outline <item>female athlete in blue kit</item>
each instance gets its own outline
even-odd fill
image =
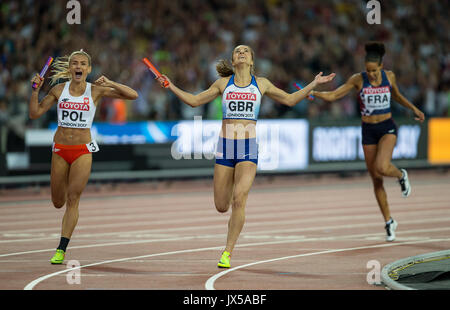
[[[335,75],[322,76],[322,72],[318,74],[312,82],[304,88],[294,93],[289,94],[273,85],[268,79],[254,76],[254,53],[250,47],[245,45],[239,45],[232,51],[231,66],[224,60],[220,61],[216,68],[218,73],[222,77],[217,80],[206,90],[195,95],[182,90],[177,87],[164,75],[157,79],[164,88],[164,82],[169,82],[168,88],[182,101],[190,106],[196,107],[210,102],[222,94],[222,102],[223,120],[216,155],[216,161],[214,169],[214,200],[217,211],[226,213],[231,205],[232,210],[228,225],[228,230],[226,246],[217,267],[229,268],[231,254],[245,222],[245,207],[249,191],[256,175],[258,156],[256,140],[256,123],[262,96],[266,95],[279,103],[292,107],[305,98],[317,85],[331,81]]]
[[[358,91],[361,116],[362,120],[362,141],[366,165],[371,177],[377,202],[386,223],[385,227],[387,235],[386,241],[395,241],[395,231],[397,227],[397,222],[391,216],[383,183],[383,176],[398,178],[403,197],[409,197],[411,190],[406,169],[398,169],[391,162],[393,152],[397,138],[397,127],[392,119],[391,108],[391,100],[393,99],[405,107],[413,111],[416,120],[424,122],[424,114],[411,103],[401,94],[396,83],[396,78],[393,72],[384,70],[382,60],[385,53],[384,44],[376,42],[370,42],[365,45],[366,52],[365,63],[366,71],[354,74],[345,84],[333,91],[324,92],[312,91],[310,95],[329,101],[334,101],[340,99],[354,89]]]

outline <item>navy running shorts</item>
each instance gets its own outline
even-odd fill
[[[216,154],[216,164],[218,164],[234,168],[239,162],[248,161],[252,162],[257,164],[258,160],[258,146],[255,138],[243,139],[228,139],[221,137],[219,137]]]
[[[392,118],[374,124],[362,122],[362,144],[365,145],[377,144],[382,137],[387,134],[393,134],[397,136],[397,127],[395,123]]]

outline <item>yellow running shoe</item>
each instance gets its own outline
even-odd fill
[[[51,264],[62,264],[62,263],[64,260],[65,256],[65,252],[63,250],[57,249],[55,255],[50,259]]]
[[[222,254],[221,258],[217,266],[220,268],[230,268],[230,258],[231,254],[229,252],[225,251]]]

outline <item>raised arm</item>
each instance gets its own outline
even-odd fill
[[[322,76],[322,72],[320,72],[311,83],[310,83],[302,89],[290,94],[272,84],[268,79],[264,78],[260,78],[261,85],[264,90],[264,94],[265,94],[272,99],[280,103],[291,107],[296,105],[299,102],[308,96],[310,93],[317,85],[329,82],[334,78],[335,74],[333,73],[327,76]]]
[[[191,107],[195,107],[211,102],[221,94],[220,85],[224,82],[225,78],[221,78],[217,80],[206,90],[199,93],[195,95],[180,89],[176,86],[163,74],[158,80],[164,88],[163,84],[164,80],[169,82],[168,90],[169,89],[183,102]]]
[[[133,89],[127,86],[110,80],[104,76],[99,77],[94,83],[99,89],[99,94],[103,97],[116,98],[121,99],[134,100],[138,98],[138,93]]]
[[[323,99],[327,101],[334,101],[339,99],[343,97],[349,93],[352,89],[358,89],[360,86],[362,81],[360,73],[357,73],[352,76],[347,80],[345,84],[342,85],[333,91],[312,91],[310,95]]]
[[[31,84],[36,83],[37,85],[36,89],[32,89],[32,92],[29,103],[29,115],[30,119],[37,119],[49,110],[52,106],[52,105],[56,103],[58,99],[58,95],[56,93],[60,86],[58,85],[54,87],[50,90],[49,94],[45,96],[39,104],[38,97],[39,91],[43,84],[43,79],[37,73],[34,78],[31,80]]]
[[[422,112],[401,94],[396,83],[396,79],[395,74],[391,71],[386,71],[392,87],[392,92],[393,100],[394,100],[403,106],[413,111],[416,120],[423,122],[425,118],[424,113]]]

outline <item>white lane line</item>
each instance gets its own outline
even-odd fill
[[[223,249],[223,245],[219,246],[183,250],[151,254],[139,256],[124,258],[103,261],[95,263],[70,268],[53,273],[45,275],[28,283],[24,288],[24,290],[31,290],[39,283],[54,276],[62,274],[71,271],[87,267],[105,264],[112,263],[116,263],[131,260],[135,260],[145,258],[160,256],[177,254],[186,253],[198,252],[210,250],[214,250]],[[252,243],[240,245],[240,247],[255,246],[274,244],[289,243],[295,242],[297,240],[288,240],[286,241],[278,241],[266,242]],[[299,242],[304,239],[300,239]]]
[[[223,249],[223,245],[220,246],[191,249],[167,252],[139,256],[133,257],[116,259],[103,261],[71,268],[53,273],[45,275],[37,279],[32,281],[24,287],[24,290],[31,290],[39,283],[54,276],[67,272],[87,267],[111,263],[121,262],[131,260],[138,260],[143,258],[186,253],[198,252],[210,250],[216,250]],[[293,243],[309,241],[329,240],[333,240],[333,237],[317,238],[306,238],[302,237],[298,239],[281,240],[264,242],[260,242],[237,245],[236,247],[241,247],[262,246],[278,244]],[[351,249],[362,249],[374,247],[380,247],[409,244],[439,241],[445,241],[450,240],[450,238],[446,239],[434,239],[396,243],[385,244],[353,248]],[[322,251],[316,253],[304,254],[286,257],[282,259],[312,255],[317,255],[317,253],[323,254],[330,251]],[[242,268],[246,266],[256,264],[256,263],[249,264],[233,268],[233,270]],[[221,276],[221,272],[212,278],[216,277],[212,283],[212,289],[215,280]],[[350,249],[342,249],[340,250],[331,250],[334,251],[344,251]],[[272,259],[267,261],[256,262],[259,263],[273,261]],[[226,270],[226,274],[232,270]],[[341,240],[342,236],[337,238]],[[273,260],[281,260],[279,258]],[[210,281],[211,278],[206,282]]]
[[[83,268],[88,267],[104,264],[121,262],[129,260],[146,258],[165,255],[168,255],[184,253],[209,250],[216,249],[219,247],[212,247],[210,248],[194,249],[188,250],[184,250],[169,252],[159,253],[147,255],[133,257],[118,259],[103,261],[99,262],[71,268],[63,270],[53,273],[45,275],[28,283],[24,288],[24,290],[32,290],[36,285],[45,280],[60,274],[71,271]]]
[[[357,250],[374,248],[389,247],[393,246],[402,245],[421,243],[436,242],[442,241],[446,241],[450,240],[450,237],[445,239],[435,239],[415,241],[396,243],[380,244],[376,245],[347,248],[338,249],[321,251],[295,255],[281,257],[249,263],[225,270],[209,278],[205,283],[205,290],[215,290],[214,285],[215,281],[221,277],[233,271],[237,270],[254,265],[272,262],[289,259],[309,256],[325,254]]]
[[[150,243],[155,242],[178,241],[183,240],[187,240],[197,238],[196,237],[189,237],[180,237],[172,238],[156,239],[132,241],[128,241],[108,243],[98,244],[94,244],[79,246],[70,246],[70,250],[71,249],[90,248],[95,247],[112,246],[132,244]],[[55,251],[55,247],[50,249],[45,249],[28,251],[12,253],[0,254],[0,257],[3,257],[19,255],[30,254]]]
[[[331,226],[321,226],[301,228],[285,229],[266,230],[261,232],[247,232],[247,235],[257,235],[261,233],[267,234],[280,233],[293,233],[297,232],[318,231],[328,231],[342,229],[349,229],[371,227],[380,227],[380,223],[360,223],[358,224],[337,225]],[[428,224],[433,223],[446,222],[450,221],[450,217],[443,217],[439,218],[425,219],[416,220],[402,221],[399,223],[402,227],[406,224],[410,225],[419,224]],[[433,231],[433,229],[417,229],[416,232],[427,231]],[[436,229],[440,230],[447,230],[448,225],[447,227],[440,227]],[[402,233],[411,231],[413,230],[404,231],[400,230],[397,232]],[[281,225],[285,224],[284,222],[280,222]]]
[[[53,228],[43,229],[32,229],[17,231],[7,231],[0,233],[0,237],[6,237],[14,235],[16,233],[23,236],[32,236],[34,232],[41,236],[36,238],[0,240],[0,243],[29,242],[29,241],[48,240],[60,235],[56,231],[61,229],[57,227]],[[274,222],[272,217],[269,221],[260,222],[262,221],[246,223],[246,227],[254,227],[263,226],[268,227],[272,225],[300,224],[312,222],[317,222],[317,218],[309,218],[297,220],[279,220]],[[434,214],[437,218],[408,221],[402,221],[402,223],[410,224],[417,223],[425,223],[445,221],[450,221],[450,217],[443,217],[447,214],[442,214],[442,212],[432,212],[428,210],[428,211],[414,213],[414,218],[420,217],[422,215],[427,216]],[[199,226],[198,226],[155,229],[149,230],[140,230],[130,231],[130,233],[137,233],[170,232],[194,230],[208,229],[218,226],[216,225],[207,225]],[[87,237],[114,236],[118,234],[123,234],[123,232],[107,232],[109,233],[81,234],[77,235],[78,238]],[[320,217],[321,222],[330,221],[348,220],[348,216],[337,215],[337,216]],[[116,223],[114,224],[102,224],[94,226],[97,228],[103,228],[120,227],[125,225],[129,226],[129,223]],[[365,220],[373,218],[373,215],[367,214],[362,215],[352,215],[352,220],[356,220],[358,219]],[[152,225],[174,223],[181,223],[182,219],[175,222],[172,220],[167,220],[165,221],[160,221],[152,222]],[[93,225],[81,225],[77,227],[78,231],[91,228]],[[201,222],[206,221],[210,222],[214,220],[220,220],[216,216],[207,217]],[[55,233],[43,237],[44,231],[55,231]],[[300,228],[298,229],[293,229],[290,231],[301,231],[305,228]],[[135,224],[149,223],[147,222],[132,222]],[[252,219],[258,219],[261,217],[252,217]],[[351,226],[356,226],[360,224],[354,224]],[[329,229],[333,229],[333,227],[329,227]],[[378,225],[374,223],[373,226]],[[315,228],[320,229],[320,227]]]
[[[191,236],[166,238],[160,239],[151,239],[115,242],[95,244],[75,246],[71,246],[70,249],[79,249],[96,247],[111,246],[157,242],[168,241],[190,240],[193,239],[203,239],[223,237],[223,234],[204,234]],[[306,228],[264,231],[243,233],[241,239],[262,238],[269,236],[275,238],[269,234],[278,233],[316,231],[333,229],[333,230],[350,228],[347,225],[337,225],[333,226],[313,227]],[[339,236],[326,236],[311,238],[304,238],[305,241],[311,240],[315,241],[324,240],[353,239],[363,237],[381,236],[383,233],[367,233],[363,234],[355,234]],[[400,233],[400,239],[402,234],[433,232],[445,231],[450,230],[450,227],[438,227],[436,228],[408,230],[398,232]],[[10,253],[0,254],[0,257],[12,256],[48,252],[54,251],[56,249],[52,248],[50,249],[44,249]],[[361,223],[363,224],[352,225],[352,228],[362,227],[379,226],[378,224],[372,223]],[[442,218],[440,219],[435,219],[427,220],[427,223],[436,222],[447,221],[449,218]],[[403,221],[402,224],[424,223],[422,220],[414,220],[412,221]],[[110,234],[94,234],[92,235],[80,236],[77,238],[86,237],[88,238],[108,235]],[[297,238],[300,236],[294,236],[290,238]],[[111,233],[116,234],[122,234],[120,233]]]
[[[328,207],[336,205],[336,201],[330,202],[314,202],[315,209],[301,210],[298,209],[298,201],[290,203],[283,201],[283,212],[279,213],[269,212],[262,212],[252,215],[254,219],[267,217],[275,218],[287,216],[301,213],[303,216],[310,215],[316,216],[327,215],[334,211],[337,215],[344,211],[359,210],[364,206],[364,202],[351,202],[345,203],[345,207],[343,206],[333,210]],[[103,212],[97,216],[98,211],[83,210],[84,215],[83,222],[87,224],[90,222],[112,220],[119,218],[128,222],[136,218],[140,219],[153,218],[154,214],[140,214],[140,215],[124,213],[117,214],[113,208],[110,212]],[[26,220],[20,220],[15,216],[8,221],[0,222],[3,231],[23,231],[21,230],[11,230],[11,227],[17,227],[20,225],[33,225],[37,219],[29,220],[29,213]],[[197,221],[208,221],[208,219],[204,219],[205,214],[205,210],[191,210],[186,213],[186,217],[182,220]],[[180,219],[173,219],[173,214],[178,215],[180,211],[175,209],[174,211],[166,212],[158,215],[160,219],[156,222],[172,221],[174,223],[180,222]],[[48,219],[46,218],[39,219],[39,224],[59,224],[59,218],[54,218]],[[449,201],[442,201],[441,203],[433,202],[427,202],[428,205],[433,205],[433,207],[446,207]],[[406,208],[402,211],[410,211],[415,202],[409,202],[407,210]],[[213,217],[218,214],[212,209],[209,209],[210,215],[207,217]],[[263,207],[261,202],[257,202],[258,210],[262,210]],[[433,211],[438,212],[444,212],[448,210],[442,208]],[[417,205],[422,205],[422,202],[418,202]],[[396,210],[402,212],[401,208]],[[85,209],[89,206],[84,206]],[[428,209],[429,212],[434,212]],[[417,210],[414,212],[421,212]],[[201,217],[196,215],[202,215]]]

